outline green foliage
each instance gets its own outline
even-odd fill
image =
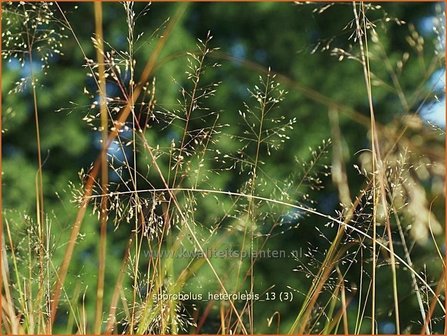
[[[426,124],[418,114],[424,104],[437,98],[427,84],[433,73],[445,64],[438,48],[444,26],[431,4],[386,4],[194,3],[186,4],[102,3],[102,22],[95,22],[95,9],[91,3],[35,3],[4,3],[3,30],[3,203],[5,264],[3,293],[8,306],[2,333],[91,333],[94,329],[98,291],[99,241],[107,240],[104,301],[99,317],[102,331],[131,334],[204,333],[371,333],[373,317],[381,333],[389,322],[402,333],[443,332],[443,292],[439,295],[443,255],[444,189],[444,131]],[[104,55],[109,137],[115,135],[106,148],[109,166],[108,194],[101,191],[101,178],[95,174],[101,151],[100,95],[98,83],[103,79],[96,53]],[[435,33],[424,37],[417,29],[418,20],[429,14],[438,17]],[[207,294],[227,295],[247,293],[259,294],[259,299],[210,301]],[[100,233],[99,220],[102,200],[108,201],[106,234]],[[52,301],[66,260],[68,268],[59,300]],[[96,33],[95,23],[104,26],[104,50]],[[284,253],[282,257],[255,257],[266,250]],[[201,294],[204,299],[177,299],[180,293]],[[126,109],[131,112],[124,122],[117,122]],[[54,301],[58,309],[51,324]],[[84,194],[92,180],[91,196]],[[372,107],[368,99],[368,90],[372,92]],[[42,157],[42,168],[38,163],[38,152]],[[371,127],[371,114],[377,122]],[[427,327],[422,320],[429,315]]]

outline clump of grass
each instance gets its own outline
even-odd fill
[[[355,167],[348,163],[341,124],[345,107],[331,103],[329,98],[307,91],[310,98],[327,102],[331,139],[321,139],[321,145],[310,149],[310,160],[295,158],[293,167],[278,168],[276,160],[291,143],[293,129],[301,126],[297,119],[281,107],[287,97],[285,88],[292,81],[268,68],[256,84],[248,84],[248,97],[239,111],[216,110],[211,102],[219,95],[221,83],[211,81],[209,74],[220,71],[219,56],[223,53],[214,47],[211,33],[197,40],[196,49],[186,53],[185,72],[172,82],[179,89],[175,106],[165,105],[161,100],[154,71],[162,51],[187,5],[179,5],[174,18],[163,23],[161,36],[152,36],[156,46],[139,74],[139,46],[145,43],[145,34],[137,34],[138,20],[151,12],[148,5],[137,11],[131,1],[122,4],[127,29],[125,51],[108,43],[103,30],[102,3],[95,4],[95,35],[90,39],[95,56],[87,55],[67,17],[58,4],[59,20],[49,3],[10,5],[6,8],[7,22],[12,28],[4,32],[4,59],[16,58],[24,65],[33,63],[33,55],[39,54],[43,67],[47,72],[52,55],[60,54],[67,29],[83,54],[87,73],[93,84],[84,90],[90,107],[82,119],[98,137],[98,157],[89,170],[80,172],[81,186],[70,183],[73,204],[78,210],[67,241],[57,242],[52,231],[54,219],[44,212],[43,168],[40,147],[38,96],[33,73],[31,77],[37,136],[36,214],[11,217],[5,212],[2,270],[4,301],[4,332],[11,334],[55,333],[62,312],[67,314],[67,331],[79,333],[167,334],[211,332],[227,334],[252,334],[275,327],[277,332],[303,333],[378,333],[377,323],[387,315],[393,316],[396,333],[438,330],[439,316],[444,316],[441,279],[413,261],[412,249],[432,244],[440,265],[444,264],[437,237],[443,230],[432,208],[432,197],[425,191],[435,189],[446,178],[438,136],[410,111],[416,102],[429,94],[418,86],[410,97],[399,82],[406,62],[424,58],[420,36],[410,26],[409,45],[414,48],[414,54],[403,54],[396,65],[387,55],[380,35],[390,23],[405,25],[403,21],[391,17],[378,5],[352,4],[352,20],[343,30],[352,44],[348,50],[333,46],[334,41],[321,41],[313,51],[327,51],[341,61],[355,61],[365,83],[365,101],[370,117],[358,120],[367,125],[369,146],[359,153]],[[301,231],[313,233],[318,239],[301,242],[306,248],[304,255],[293,254],[291,269],[282,270],[287,276],[302,279],[301,288],[287,284],[287,294],[297,297],[288,324],[281,324],[281,313],[252,297],[246,300],[231,299],[223,302],[178,299],[180,293],[193,292],[206,298],[208,293],[227,295],[244,292],[267,294],[275,285],[264,288],[261,269],[267,265],[255,254]],[[74,286],[69,286],[69,272],[74,262],[82,224],[89,213],[97,216],[99,246],[94,257],[99,266],[95,291],[88,290],[79,282]],[[397,97],[404,117],[387,124],[379,123],[374,104],[375,88],[383,85]],[[406,278],[411,282],[411,296],[416,300],[421,317],[419,322],[408,321],[400,311],[407,294],[400,285]],[[319,208],[318,198],[330,177],[340,204],[333,213],[326,213]],[[392,282],[389,307],[384,313],[378,309],[380,279]],[[207,252],[216,246],[241,252],[235,259],[210,256]],[[110,254],[110,247],[120,235],[125,237],[120,261]],[[425,141],[433,142],[432,151],[426,155],[414,139],[422,133]],[[348,172],[352,167],[362,181],[362,190],[353,190]],[[421,70],[426,78],[436,69],[439,59],[435,56],[432,63]],[[95,317],[89,317],[85,308],[89,301],[95,301]],[[235,114],[234,125],[222,122],[222,113]],[[107,271],[107,263],[117,264],[118,273],[112,276]],[[314,12],[321,14],[336,5],[318,5]],[[20,80],[12,92],[20,94],[27,80]],[[257,319],[262,315],[261,306],[269,315],[265,322]],[[59,31],[48,26],[61,23]],[[116,89],[114,95],[107,92],[111,86]],[[433,188],[423,188],[427,180]],[[56,257],[56,251],[61,249],[64,254]],[[349,109],[350,116],[360,114]],[[378,13],[383,17],[371,20]],[[310,219],[316,223],[309,228]]]

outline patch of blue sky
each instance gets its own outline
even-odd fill
[[[423,106],[420,113],[423,118],[427,121],[436,125],[440,127],[445,128],[446,124],[446,118],[445,114],[446,114],[445,106],[446,102],[445,100],[445,96],[444,96],[436,102],[435,103],[427,104]]]
[[[427,103],[423,105],[420,111],[420,115],[427,121],[445,129],[446,123],[445,79],[446,74],[444,66],[433,73],[428,82],[427,85],[430,90],[436,98],[436,101]],[[418,25],[421,34],[425,37],[435,37],[435,30],[438,30],[436,34],[441,35],[436,40],[438,51],[443,53],[445,49],[445,17],[442,15],[434,15],[432,16],[427,16],[419,20]],[[443,2],[442,7],[442,11],[443,13],[445,4]],[[443,27],[444,31],[439,31],[439,27]]]

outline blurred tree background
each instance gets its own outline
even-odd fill
[[[197,108],[202,116],[190,119],[190,141],[198,140],[197,151],[212,152],[205,162],[192,162],[181,177],[182,187],[228,191],[284,200],[343,220],[344,211],[366,190],[371,170],[370,112],[352,4],[248,3],[139,3],[134,4],[133,50],[129,50],[129,17],[122,3],[103,3],[103,23],[107,71],[113,72],[111,59],[122,59],[121,70],[116,72],[127,93],[133,73],[137,82],[148,59],[157,54],[154,67],[135,110],[135,118],[142,126],[143,137],[152,148],[160,147],[158,163],[169,183],[182,167],[171,162],[174,144],[181,147],[184,120],[179,113],[190,101],[195,82],[187,72],[204,47],[214,49],[203,62],[208,66],[201,74],[200,85],[212,85]],[[38,162],[32,77],[36,78],[35,93],[38,112],[43,180],[44,214],[51,240],[52,272],[60,266],[77,211],[83,183],[101,151],[98,90],[90,69],[96,70],[94,3],[48,3],[43,10],[40,3],[4,4],[3,18],[2,113],[2,143],[4,243],[2,250],[12,254],[8,234],[15,243],[18,260],[33,259],[37,254],[27,247],[37,224]],[[389,160],[388,176],[400,175],[402,213],[391,215],[396,254],[404,259],[408,248],[415,272],[444,300],[444,292],[439,293],[445,247],[444,138],[444,76],[444,20],[442,3],[390,3],[366,5],[373,102],[380,145]],[[268,291],[293,293],[294,299],[254,302],[254,333],[289,332],[336,236],[338,225],[324,217],[285,207],[269,211],[269,204],[246,201],[234,215],[231,210],[236,197],[196,195],[198,205],[179,195],[180,201],[193,211],[198,234],[213,248],[240,246],[239,235],[224,234],[245,221],[256,223],[258,249],[285,250],[289,257],[260,259],[256,262],[254,291],[263,295]],[[360,244],[372,245],[352,232],[338,264],[327,280],[307,331],[316,332],[327,330],[343,332],[343,328],[334,325],[328,330],[323,325],[332,296],[339,297],[338,272],[344,272],[349,333],[371,333],[369,297],[372,259],[359,250]],[[83,222],[68,273],[53,333],[72,333],[80,330],[69,311],[85,309],[87,330],[94,324],[98,267],[99,217],[90,208]],[[131,173],[125,171],[137,159],[139,189],[164,188],[143,142],[139,142],[136,153],[114,141],[108,150],[110,191],[127,191]],[[279,105],[269,126],[284,125],[284,137],[266,132],[274,141],[260,148],[264,154],[259,159],[247,131],[261,120],[248,114],[244,101],[252,109],[258,103],[249,90],[256,93],[272,75],[286,94],[274,90]],[[120,209],[112,209],[109,217],[104,303],[109,306],[133,225],[117,215]],[[377,332],[396,333],[395,310],[388,252],[381,249],[375,277]],[[398,261],[397,273],[402,333],[419,333],[424,324],[416,295],[412,295],[414,281],[407,266]],[[222,331],[220,304],[188,299],[182,309],[192,325],[183,330],[213,333]],[[221,291],[207,265],[195,270],[181,291],[207,294]],[[123,90],[110,74],[106,87],[109,107],[115,116],[125,106]],[[232,260],[211,259],[217,271],[234,287],[237,278]],[[366,202],[351,224],[370,234],[371,210]],[[442,333],[444,311],[436,304],[429,330]],[[118,139],[132,142],[136,123],[129,116]],[[429,312],[434,296],[418,277],[424,311]],[[189,259],[174,259],[172,277],[191,266]],[[171,234],[181,240],[185,248],[195,249],[181,228]],[[119,305],[124,305],[125,291],[135,287],[132,276],[125,280]],[[254,187],[252,160],[255,156],[261,168]],[[195,184],[194,169],[199,167],[208,172]],[[129,264],[139,263],[143,274],[150,261],[132,259]],[[30,59],[30,32],[35,22],[39,23],[33,33],[34,44]],[[222,211],[227,214],[216,232],[209,223],[219,222]],[[258,207],[259,214],[249,219],[251,207]],[[205,146],[208,131],[215,139]],[[126,58],[134,58],[135,65],[125,64]],[[126,322],[115,331],[126,331]],[[240,291],[254,289],[241,284]],[[162,35],[165,42],[157,55]],[[100,194],[99,181],[93,194]],[[127,320],[125,311],[117,319]],[[265,236],[269,243],[261,248]],[[408,246],[400,241],[403,234]],[[400,232],[396,221],[403,224]]]

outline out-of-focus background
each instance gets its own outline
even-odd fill
[[[115,332],[243,332],[229,302],[209,302],[207,294],[223,292],[215,275],[204,259],[182,255],[158,258],[167,264],[157,273],[170,292],[201,293],[205,300],[189,299],[177,305],[178,326],[164,329],[144,310],[148,293],[154,293],[150,280],[154,273],[152,248],[182,245],[174,251],[197,251],[197,243],[185,229],[168,193],[139,193],[144,223],[131,210],[136,198],[131,191],[165,187],[153,162],[155,156],[168,186],[187,189],[176,191],[178,201],[204,250],[284,251],[285,256],[259,258],[251,269],[252,258],[210,256],[211,262],[229,292],[257,292],[262,298],[247,309],[235,302],[249,333],[284,333],[289,331],[371,333],[371,286],[374,282],[376,332],[385,333],[444,332],[444,313],[440,306],[445,292],[438,287],[443,268],[445,221],[445,132],[444,3],[373,3],[356,12],[365,31],[359,32],[352,4],[286,3],[138,3],[133,4],[103,3],[102,12],[109,118],[116,118],[153,55],[155,64],[132,113],[109,148],[109,192],[123,193],[111,196],[107,237],[103,326],[105,330],[118,274],[125,274],[117,305]],[[57,269],[61,266],[88,173],[101,151],[97,56],[95,46],[95,15],[93,3],[3,3],[2,124],[3,250],[9,291],[17,322],[30,332],[30,316],[38,310],[48,313]],[[74,249],[52,333],[92,332],[95,319],[99,239],[98,211],[101,188],[98,179]],[[388,208],[377,206],[369,184],[373,179],[370,112],[360,41],[365,44],[378,141],[386,168]],[[344,220],[356,199],[351,227],[338,244],[336,261],[310,310],[302,309],[315,282],[323,278],[324,261],[333,246],[339,224],[334,219]],[[143,237],[125,266],[120,272],[130,236],[136,231]],[[376,223],[379,244],[373,257],[371,240],[354,229],[372,237],[371,223]],[[37,110],[43,185],[39,181],[36,128]],[[40,284],[41,261],[52,276]],[[39,190],[43,192],[44,215],[39,218]],[[38,239],[41,225],[45,227],[46,246]],[[390,258],[389,240],[400,260]],[[276,202],[242,197],[238,194],[259,196]],[[133,308],[142,313],[131,322]],[[396,289],[400,323],[396,322]],[[305,329],[300,329],[299,318],[307,320]],[[41,296],[38,288],[44,282],[46,294]],[[294,299],[270,297],[288,294]],[[49,259],[39,259],[41,249]],[[159,228],[170,223],[169,232]]]

